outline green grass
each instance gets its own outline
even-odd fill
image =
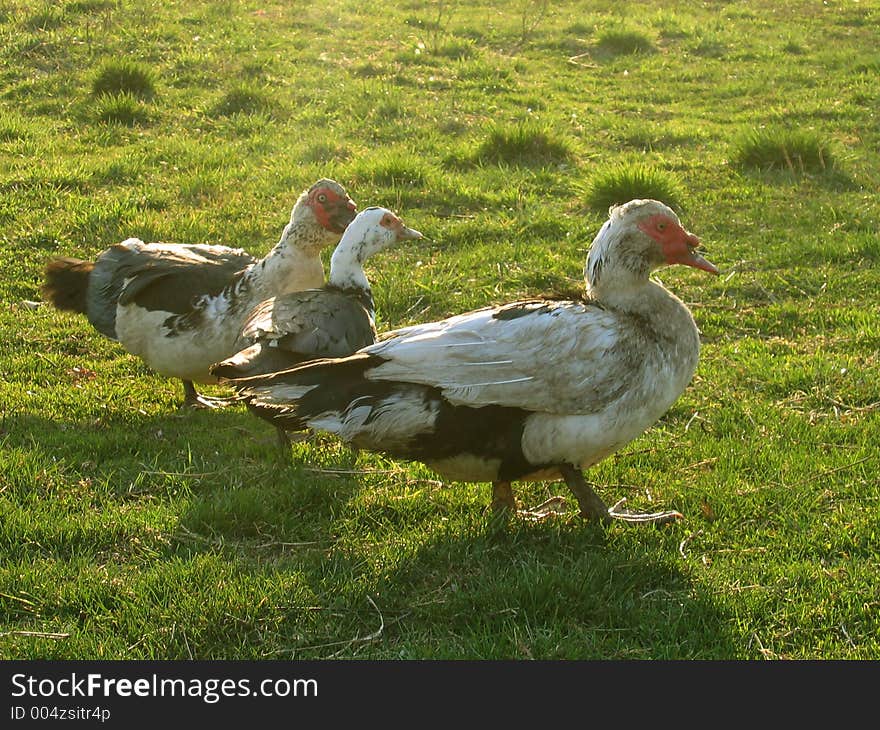
[[[113,95],[105,93],[96,99],[94,115],[97,120],[108,124],[118,124],[129,127],[147,123],[149,116],[148,111],[135,95],[126,92]]]
[[[244,84],[237,84],[221,96],[212,109],[213,114],[221,116],[231,116],[237,114],[243,114],[247,115],[271,111],[272,103],[269,95],[260,89]]]
[[[675,209],[681,209],[683,205],[681,187],[674,175],[659,168],[640,163],[617,163],[596,170],[590,178],[584,193],[588,205],[595,210],[604,212],[614,205],[619,205],[636,198],[651,198],[663,201]]]
[[[786,170],[794,174],[803,174],[808,172],[819,173],[830,171],[835,167],[835,158],[829,142],[825,140],[814,130],[775,128],[751,129],[737,142],[736,161],[744,167],[752,167],[765,170]]]
[[[534,166],[565,162],[571,155],[568,143],[557,132],[548,126],[533,122],[521,122],[510,126],[495,124],[487,129],[483,138],[473,153],[474,160],[480,163],[509,164],[515,165]]]
[[[141,98],[151,98],[155,92],[152,76],[148,68],[125,59],[110,61],[104,64],[92,84],[92,92],[97,96],[106,95],[127,94]]]
[[[236,0],[180,4],[12,0],[0,12],[0,533],[0,658],[791,658],[880,659],[878,453],[880,438],[880,242],[880,128],[876,125],[878,3],[752,3],[618,2],[533,4],[459,3],[428,8],[412,3],[294,5]],[[605,218],[608,198],[650,194],[680,206],[683,224],[704,241],[721,277],[679,268],[660,271],[662,281],[691,306],[705,342],[695,380],[657,426],[587,474],[607,500],[626,496],[634,509],[677,508],[687,519],[662,530],[582,525],[573,509],[544,523],[494,524],[487,511],[488,485],[443,484],[426,468],[350,451],[327,435],[294,445],[292,467],[278,465],[272,428],[238,408],[215,413],[180,413],[181,384],[160,377],[76,317],[39,306],[42,266],[53,255],[91,256],[123,238],[232,244],[262,255],[276,242],[299,192],[324,175],[342,181],[360,206],[387,205],[427,236],[369,262],[381,330],[545,292],[578,290],[587,246]],[[94,94],[96,79],[121,58],[147,74],[153,93],[120,87]],[[560,484],[537,483],[516,488],[526,506],[566,490]],[[630,33],[629,46],[607,40],[615,28]],[[773,132],[762,147],[753,130]]]
[[[601,31],[596,42],[596,53],[601,56],[612,56],[651,53],[655,50],[654,44],[649,37],[640,31],[622,27],[614,27]]]

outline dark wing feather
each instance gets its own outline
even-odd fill
[[[243,328],[242,339],[251,343],[258,342],[294,354],[309,357],[344,357],[375,341],[376,334],[371,314],[361,301],[340,291],[325,288],[302,291],[274,298],[260,304],[250,315]]]
[[[238,344],[240,350],[237,354],[211,367],[212,374],[222,378],[239,378],[277,372],[316,358],[345,357],[374,342],[376,334],[368,301],[333,288],[321,288],[292,293],[266,300],[255,307],[246,319]]]
[[[235,378],[244,378],[282,371],[312,358],[301,356],[256,342],[231,357],[211,366],[210,371],[212,375],[225,380]]]
[[[257,260],[242,250],[216,246],[154,243],[135,245],[126,243],[112,246],[99,256],[96,262],[92,282],[95,298],[104,301],[112,301],[121,305],[134,304],[149,310],[185,314],[191,309],[195,298],[206,295],[216,296],[243,270]]]

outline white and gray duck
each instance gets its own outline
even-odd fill
[[[242,250],[216,245],[169,243],[147,243],[132,237],[103,251],[94,262],[64,257],[51,260],[45,270],[44,295],[56,308],[85,314],[92,326],[163,375],[182,379],[186,405],[193,407],[216,407],[226,401],[198,394],[193,383],[217,383],[209,367],[236,352],[236,343],[243,322],[254,306],[270,297],[319,286],[324,282],[321,249],[336,244],[356,213],[356,206],[342,186],[333,180],[321,179],[300,195],[277,245],[261,260]]]
[[[238,341],[239,353],[211,367],[211,373],[222,380],[247,377],[280,371],[312,359],[347,356],[376,340],[375,307],[370,285],[364,270],[365,263],[371,256],[400,241],[423,238],[420,232],[408,227],[392,211],[379,207],[371,207],[360,212],[346,229],[331,258],[328,282],[322,287],[275,296],[257,305],[245,321]],[[285,450],[289,445],[285,430],[279,426],[279,440]]]
[[[449,480],[493,483],[493,507],[497,510],[517,509],[510,484],[517,480],[564,479],[579,504],[581,515],[590,520],[661,524],[682,517],[677,511],[638,513],[619,508],[622,500],[609,509],[584,478],[582,472],[638,437],[663,415],[687,387],[697,366],[700,347],[699,332],[687,305],[649,275],[664,265],[681,264],[715,274],[719,271],[698,252],[699,238],[685,230],[671,208],[655,200],[634,200],[614,208],[591,245],[585,269],[586,295],[582,300],[562,301],[535,299],[478,310],[440,321],[398,329],[349,357],[311,362],[283,372],[236,381],[254,413],[290,431],[308,428],[332,432],[354,447],[423,462]]]

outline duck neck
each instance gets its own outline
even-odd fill
[[[328,287],[337,289],[360,302],[368,314],[372,325],[375,326],[375,307],[370,286],[358,253],[351,247],[339,245],[332,255]]]
[[[363,264],[358,250],[343,243],[335,249],[331,258],[329,284],[342,290],[361,290],[370,293],[370,286],[363,268]]]
[[[646,278],[627,282],[602,281],[599,285],[588,286],[588,297],[601,306],[641,322],[644,332],[651,332],[655,342],[665,342],[670,346],[682,350],[681,362],[692,370],[696,363],[691,361],[699,350],[699,332],[692,315],[685,304],[658,281]]]
[[[668,293],[661,285],[648,279],[634,280],[616,281],[618,282],[604,281],[598,284],[587,284],[587,295],[594,301],[607,308],[627,313],[637,314],[650,317],[657,296]]]
[[[261,301],[268,297],[319,287],[324,283],[324,273],[320,252],[325,243],[322,229],[317,226],[292,222],[286,226],[278,243],[262,260],[253,265],[245,275],[244,285],[252,294],[254,299]]]
[[[639,311],[644,309],[658,285],[650,280],[650,275],[656,265],[645,257],[636,247],[629,245],[625,233],[622,239],[617,237],[609,230],[603,228],[590,250],[585,267],[586,288],[589,296],[594,300],[608,307],[626,311]]]

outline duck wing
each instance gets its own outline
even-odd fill
[[[380,341],[362,351],[374,357],[374,366],[364,373],[367,379],[421,384],[439,389],[449,404],[474,407],[495,405],[556,414],[580,414],[598,412],[620,397],[632,386],[632,377],[640,363],[638,328],[627,328],[620,315],[589,302],[531,300],[476,311],[437,322],[409,327],[389,333]]]
[[[243,250],[219,246],[155,243],[145,244],[135,238],[110,247],[97,258],[93,274],[92,285],[95,297],[104,300],[110,299],[123,306],[134,304],[149,310],[159,310],[177,314],[186,314],[193,306],[194,300],[203,296],[216,296],[241,272],[257,260]]]
[[[302,356],[306,359],[321,357],[344,357],[374,342],[376,334],[372,316],[372,301],[331,288],[321,288],[288,294],[264,301],[251,312],[242,329],[242,340],[251,344],[259,341],[272,347]]]

